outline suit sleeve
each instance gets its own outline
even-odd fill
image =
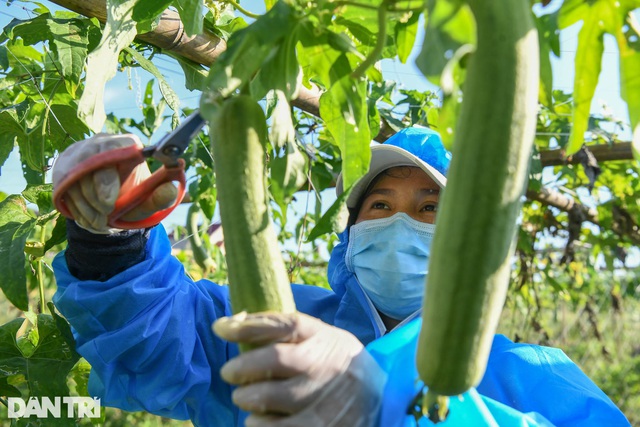
[[[56,306],[72,325],[77,350],[92,366],[89,384],[89,392],[102,399],[101,404],[131,411],[144,410],[162,416],[179,419],[192,419],[196,425],[234,425],[239,411],[232,405],[230,386],[221,380],[218,373],[221,366],[237,353],[237,348],[217,338],[211,330],[211,324],[219,317],[231,314],[227,288],[207,281],[193,282],[185,273],[179,261],[172,256],[168,238],[160,226],[150,231],[141,260],[105,280],[80,280],[70,271],[63,252],[53,261],[58,287],[53,299]],[[98,249],[94,257],[101,256]]]

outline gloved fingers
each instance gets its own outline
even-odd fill
[[[107,215],[112,212],[120,190],[120,182],[117,170],[113,167],[108,169],[98,170],[89,176],[82,179],[79,182],[84,200],[95,210],[103,215]]]
[[[88,202],[84,196],[80,185],[72,185],[67,192],[68,196],[66,200],[67,206],[73,215],[75,221],[82,227],[89,230],[104,231],[107,229],[107,216],[102,214],[98,211]]]
[[[217,320],[213,326],[214,332],[222,338],[228,341],[259,345],[264,345],[276,342],[300,342],[312,336],[322,326],[328,326],[324,322],[300,312],[292,313],[281,313],[273,312],[251,313],[242,312],[230,317],[224,317]]]
[[[292,377],[304,373],[309,369],[312,362],[309,358],[302,357],[295,344],[283,343],[278,343],[263,347],[241,354],[225,363],[221,369],[220,374],[223,379],[230,384],[239,385],[251,383],[258,381],[268,381],[274,379],[283,379]]]
[[[377,417],[381,402],[381,393],[364,393],[359,382],[340,377],[335,379],[326,387],[321,390],[321,394],[306,406],[302,405],[302,410],[292,410],[289,414],[263,413],[256,411],[249,416],[245,423],[245,427],[293,427],[297,426],[314,427],[368,427],[376,425]],[[287,397],[281,396],[282,400]],[[284,407],[283,409],[292,409]]]
[[[317,396],[321,393],[326,381],[311,380],[308,376],[300,375],[284,380],[264,381],[253,383],[237,388],[232,395],[233,402],[240,408],[247,411],[262,414],[292,414],[300,411],[312,403]]]
[[[141,204],[125,215],[121,218],[128,221],[136,221],[146,218],[159,211],[170,207],[175,201],[178,195],[178,190],[172,182],[167,182],[156,188],[150,197],[149,197]]]

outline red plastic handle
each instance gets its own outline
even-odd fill
[[[156,225],[169,215],[182,200],[186,189],[186,180],[184,172],[185,165],[183,160],[179,158],[177,166],[168,168],[163,166],[142,182],[120,193],[116,202],[114,210],[108,217],[108,223],[111,227],[125,229],[147,228]],[[126,183],[135,167],[145,161],[141,146],[132,145],[97,154],[83,161],[58,183],[54,192],[53,199],[56,208],[66,217],[74,219],[65,201],[65,197],[69,188],[85,176],[99,169],[114,168],[118,170],[121,183]],[[178,197],[172,206],[157,212],[146,218],[135,221],[127,221],[120,218],[141,204],[152,195],[155,188],[167,182],[178,182]]]

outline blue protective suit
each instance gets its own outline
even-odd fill
[[[170,255],[169,241],[162,227],[156,227],[151,232],[145,260],[105,281],[80,281],[71,275],[62,253],[53,262],[59,289],[53,298],[56,306],[72,325],[78,351],[92,366],[88,392],[102,399],[102,404],[130,411],[143,410],[166,417],[192,420],[196,426],[240,426],[246,416],[231,403],[232,387],[220,379],[219,370],[224,363],[237,354],[237,347],[217,338],[211,331],[211,325],[218,317],[231,315],[228,288],[205,280],[194,282],[186,276],[179,261]],[[494,425],[518,425],[627,426],[628,422],[607,396],[594,385],[560,350],[513,343],[499,335],[494,342],[487,372],[480,387],[452,401],[452,415],[443,426]],[[330,258],[328,275],[333,291],[305,285],[292,285],[298,310],[345,329],[357,336],[389,374],[380,423],[383,427],[412,425],[406,409],[418,390],[414,362],[416,340],[420,325],[418,318],[384,336],[384,326],[354,277],[346,268],[344,258],[348,235],[345,231]],[[465,409],[453,411],[457,405]]]

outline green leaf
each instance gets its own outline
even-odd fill
[[[25,264],[26,258],[24,250],[27,238],[35,228],[36,219],[28,213],[24,199],[18,195],[11,195],[0,203],[0,271],[3,271],[3,277],[0,281],[0,287],[9,301],[18,308],[24,311],[28,310],[28,298],[27,294]]]
[[[8,38],[14,40],[21,37],[26,45],[33,45],[46,40],[50,39],[50,34],[47,22],[51,15],[46,14],[44,15],[39,15],[31,19],[25,20],[14,19],[6,26],[4,30]]]
[[[158,83],[163,97],[169,106],[174,111],[180,111],[180,100],[178,96],[171,86],[166,80],[163,75],[153,62],[148,59],[134,49],[127,47],[123,49],[129,54],[139,63],[142,68],[150,73],[158,79]]]
[[[440,76],[449,61],[459,49],[465,45],[476,45],[476,30],[475,21],[469,7],[461,0],[429,0],[426,13],[427,25],[423,46],[416,60],[416,64],[428,80],[439,86]]]
[[[44,248],[44,253],[51,249],[55,246],[64,242],[67,240],[67,234],[66,219],[61,216],[58,216],[50,237],[45,243]]]
[[[15,387],[9,384],[8,385],[7,377],[0,377],[0,396],[13,397],[20,397],[22,396],[20,390],[19,390]],[[1,376],[1,371],[0,374]]]
[[[584,17],[584,23],[578,35],[578,45],[575,59],[574,100],[572,116],[573,125],[566,149],[566,157],[575,154],[583,145],[585,132],[588,130],[591,104],[601,70],[602,57],[604,50],[604,44],[603,40],[604,30],[601,24],[601,8],[590,8],[588,15]]]
[[[565,0],[562,5],[558,15],[558,25],[559,29],[564,29],[580,21],[589,15],[589,7],[591,2],[586,2],[583,0]]]
[[[37,205],[39,210],[40,215],[50,212],[55,208],[52,201],[52,193],[53,189],[52,184],[43,184],[41,185],[28,185],[26,189],[22,192],[22,196],[29,202]]]
[[[538,37],[540,53],[540,80],[539,99],[540,103],[550,108],[554,107],[552,94],[553,88],[553,77],[550,57],[551,53],[558,44],[557,14],[551,15],[545,15],[540,17],[535,20],[537,26],[539,37]]]
[[[136,23],[132,18],[132,11],[137,0],[107,0],[107,20],[100,43],[95,50],[90,53],[87,60],[85,88],[78,107],[78,116],[83,119],[93,132],[99,132],[102,128],[106,119],[104,107],[104,90],[106,82],[115,76],[120,51],[129,45],[136,36]]]
[[[202,91],[206,88],[206,79],[209,71],[201,65],[187,59],[176,57],[177,60],[182,69],[185,76],[185,87],[191,91],[195,90]]]
[[[378,21],[378,11],[374,8],[363,8],[355,6],[351,6],[347,5],[343,11],[335,17],[335,23],[342,26],[346,27],[353,36],[365,46],[372,47],[376,44],[377,37],[379,32]],[[372,6],[378,7],[380,2],[375,2],[369,1],[368,3]]]
[[[414,46],[418,30],[418,25],[420,14],[414,12],[409,15],[408,19],[398,21],[395,26],[395,39],[398,57],[402,64],[406,62],[412,51]]]
[[[340,148],[343,160],[342,169],[344,188],[349,188],[368,170],[371,156],[369,147],[371,140],[370,130],[368,124],[368,113],[365,82],[355,80],[347,75],[341,79],[320,97],[320,114],[327,128]]]
[[[640,26],[636,20],[634,15],[629,14],[627,19],[629,23],[627,32],[625,34],[617,33],[618,46],[620,54],[620,71],[621,97],[627,103],[631,127],[633,133],[632,142],[633,151],[635,159],[640,161],[640,79],[638,79],[638,70],[640,70],[640,45],[636,42],[640,36]],[[629,41],[635,39],[636,43]]]
[[[74,94],[83,71],[87,54],[89,41],[87,28],[84,21],[77,19],[48,19],[47,24],[52,41],[51,45],[57,54],[58,63],[62,74],[66,81],[71,83],[71,93]]]
[[[2,167],[13,150],[18,139],[24,137],[24,131],[20,125],[16,116],[15,113],[9,110],[0,111],[0,129],[3,129],[0,133],[0,174]]]
[[[74,350],[74,343],[69,341],[70,332],[68,324],[64,320],[58,321],[48,314],[39,314],[37,318],[37,325],[33,330],[37,331],[37,341],[30,338],[30,342],[33,346],[27,354],[23,354],[18,343],[21,338],[16,336],[23,323],[24,319],[16,319],[0,327],[0,378],[7,378],[11,376],[23,376],[27,386],[30,397],[46,396],[50,397],[59,396],[68,396],[67,375],[79,359],[79,355]]]
[[[275,53],[268,59],[264,62],[257,77],[260,81],[263,90],[257,94],[252,91],[253,98],[262,99],[268,90],[276,90],[284,94],[288,101],[297,97],[298,89],[298,84],[300,80],[301,70],[296,57],[296,46],[298,39],[296,28],[294,27],[279,44],[275,49]]]
[[[308,81],[312,80],[316,83],[328,88],[336,81],[342,77],[351,73],[352,70],[347,59],[343,52],[336,49],[329,43],[329,34],[326,29],[316,28],[309,22],[305,22],[300,28],[300,37],[301,47],[298,60],[304,72],[304,77],[306,80],[305,86],[310,87]]]
[[[185,28],[185,33],[189,36],[194,36],[203,32],[203,16],[204,0],[175,0],[174,4],[178,11]]]
[[[266,59],[277,50],[282,39],[290,33],[296,23],[291,6],[284,2],[277,2],[271,10],[259,18],[247,27],[232,34],[227,44],[227,49],[212,66],[209,72],[206,85],[208,90],[203,96],[202,103],[215,103],[216,98],[220,96],[226,98],[248,83],[262,66]]]
[[[150,21],[161,15],[162,12],[173,3],[173,0],[138,0],[135,4],[133,8],[132,15],[132,19],[138,23],[146,21]]]
[[[351,190],[349,187],[348,191],[345,191],[341,194],[320,219],[310,233],[307,239],[307,242],[311,242],[324,234],[331,233],[331,232],[338,233],[342,232],[347,226],[349,216],[349,212],[346,204],[346,200]]]
[[[271,172],[270,187],[270,191],[275,200],[284,212],[294,193],[300,190],[301,186],[307,181],[307,157],[300,151],[295,143],[291,142],[286,145],[283,155],[273,158],[269,164]]]

